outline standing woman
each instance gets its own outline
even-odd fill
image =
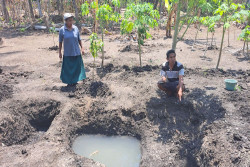
[[[84,54],[84,50],[82,44],[79,31],[78,29],[73,23],[74,16],[68,13],[65,13],[64,16],[65,25],[60,28],[59,35],[59,58],[62,59],[62,42],[64,45],[63,62],[62,64],[61,75],[60,77],[63,83],[65,83],[69,85],[73,85],[77,84],[77,82],[85,79],[86,77],[82,56]]]

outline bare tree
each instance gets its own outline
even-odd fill
[[[33,21],[35,19],[32,5],[32,1],[30,0],[28,0],[29,5],[30,15]]]
[[[62,15],[61,6],[61,1],[59,0],[55,1],[57,2],[57,5],[58,15]]]
[[[60,11],[62,14],[64,11],[64,2],[65,1],[61,0]]]
[[[2,0],[2,4],[3,12],[5,20],[6,21],[8,22],[9,20],[9,15],[6,5],[5,0]]]
[[[73,6],[75,10],[75,17],[77,26],[79,26],[79,17],[77,5],[75,0],[72,0]]]
[[[40,0],[35,1],[37,2],[39,13],[39,17],[42,17],[43,16],[41,8]]]
[[[47,10],[48,16],[50,16],[51,8],[51,1],[49,0],[47,2]]]

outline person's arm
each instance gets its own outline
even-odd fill
[[[82,55],[84,55],[84,49],[82,43],[81,39],[80,41],[79,39],[79,44],[81,48]]]
[[[81,50],[82,55],[84,55],[84,50],[81,39],[80,34],[78,29],[78,40]]]
[[[64,30],[60,29],[59,34],[59,58],[62,59],[62,49],[63,35],[63,31]]]
[[[179,72],[179,85],[178,96],[180,101],[181,101],[182,93],[183,95],[183,91],[184,77],[183,79],[184,73],[184,69],[181,69]]]
[[[161,69],[160,74],[162,78],[162,81],[167,82],[166,73],[166,72],[162,70]]]
[[[165,63],[162,64],[162,70],[161,68],[160,74],[162,78],[162,81],[167,82],[166,74],[165,69]]]
[[[62,59],[62,42],[59,42],[59,58]]]

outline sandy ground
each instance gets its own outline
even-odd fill
[[[86,52],[83,58],[88,78],[84,83],[80,82],[76,87],[68,87],[59,80],[61,64],[58,57],[58,52],[48,50],[53,44],[52,35],[37,31],[27,32],[22,35],[20,33],[6,30],[0,31],[4,42],[0,47],[0,137],[0,166],[87,166],[102,166],[104,165],[74,154],[71,148],[72,142],[76,136],[89,133],[93,134],[98,133],[108,135],[129,135],[134,136],[141,140],[142,158],[140,166],[154,167],[177,166],[239,166],[246,167],[250,165],[249,106],[249,60],[242,54],[241,49],[243,42],[237,40],[240,30],[232,26],[230,34],[230,46],[227,48],[227,33],[219,70],[215,70],[219,51],[215,49],[207,51],[204,57],[206,31],[203,27],[199,34],[197,44],[191,52],[193,39],[195,35],[196,29],[192,28],[188,31],[184,41],[179,42],[176,49],[178,61],[184,64],[186,70],[185,77],[186,91],[181,103],[176,98],[168,97],[157,89],[156,83],[159,79],[160,66],[165,60],[166,51],[171,48],[172,39],[164,39],[164,30],[152,30],[153,38],[147,41],[143,47],[142,59],[144,67],[138,67],[139,61],[136,42],[130,41],[118,34],[105,36],[105,68],[93,70],[93,59],[89,53],[89,43],[88,36],[82,36]],[[239,83],[239,90],[231,92],[224,89],[224,82],[225,78],[236,78]],[[215,40],[218,48],[221,37],[221,29],[216,29]],[[100,58],[96,64],[100,64]],[[93,71],[95,76],[93,81]]]

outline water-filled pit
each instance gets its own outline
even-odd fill
[[[125,136],[115,136],[95,135],[84,135],[77,137],[73,144],[72,148],[76,154],[92,159],[103,164],[107,167],[138,167],[140,166],[141,154],[140,141],[133,137]]]

